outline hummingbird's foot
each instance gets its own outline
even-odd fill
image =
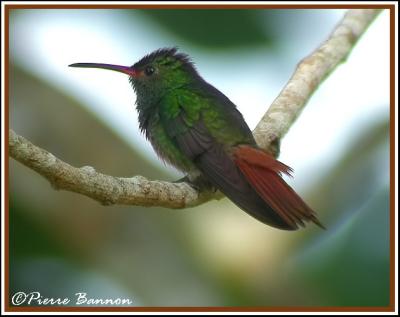
[[[173,182],[174,183],[186,182],[187,183],[193,188],[198,191],[216,192],[217,190],[204,176],[200,175],[193,179],[186,175],[186,176]]]

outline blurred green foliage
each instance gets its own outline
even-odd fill
[[[47,231],[45,227],[35,222],[35,218],[32,219],[22,211],[30,207],[20,206],[21,202],[15,201],[10,196],[10,219],[9,217],[10,224],[9,228],[10,236],[10,243],[9,247],[11,266],[11,274],[12,272],[14,260],[19,258],[37,256],[42,256],[44,257],[49,256],[53,257],[66,256],[67,250],[56,240],[52,238],[52,233]]]
[[[315,241],[310,245],[299,249],[298,258],[299,272],[303,283],[311,283],[316,286],[321,285],[320,294],[325,298],[321,301],[326,305],[332,305],[332,299],[337,306],[389,306],[389,288],[390,284],[389,273],[389,220],[389,185],[385,180],[388,167],[389,149],[389,123],[386,117],[373,123],[364,130],[358,131],[357,136],[348,143],[348,149],[343,155],[336,166],[325,175],[318,189],[314,191],[318,205],[325,210],[326,216],[330,218],[327,236],[319,241]]]
[[[216,49],[247,48],[257,46],[272,45],[272,38],[269,32],[273,32],[273,29],[265,28],[263,24],[263,19],[262,10],[231,10],[221,9],[217,10],[213,9],[183,9],[179,10],[173,9],[151,9],[147,10],[140,10],[140,12],[170,32],[178,36],[184,41],[191,44]]]

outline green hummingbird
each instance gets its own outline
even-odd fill
[[[274,158],[271,154],[258,147],[250,129],[241,114],[231,100],[201,77],[189,56],[180,52],[175,48],[164,48],[152,52],[130,67],[117,65],[94,63],[76,63],[68,66],[75,67],[98,68],[112,70],[127,74],[137,97],[136,104],[140,129],[151,143],[155,151],[161,159],[187,174],[186,179],[195,187],[210,186],[219,190],[240,208],[261,222],[280,229],[295,230],[304,225],[306,221],[311,221],[322,227],[314,212],[281,177],[283,173],[290,175],[292,169]]]

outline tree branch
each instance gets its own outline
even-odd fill
[[[329,74],[342,62],[344,62],[357,41],[381,10],[373,9],[354,9],[348,11],[327,40],[311,54],[302,60],[297,66],[297,68],[291,78],[278,96],[274,101],[253,132],[256,140],[260,147],[267,149],[284,136],[301,112],[312,94]]]
[[[218,199],[222,197],[221,193],[199,192],[186,183],[173,183],[162,181],[151,181],[141,176],[137,176],[130,178],[119,178],[96,172],[94,168],[89,166],[78,168],[72,166],[64,162],[45,150],[38,147],[10,129],[9,134],[9,152],[10,156],[37,172],[50,181],[54,188],[67,190],[82,194],[94,199],[105,205],[118,204],[148,206],[158,206],[172,208],[183,208],[197,206],[211,199]],[[339,63],[343,62],[359,38],[379,12],[380,10],[357,9],[348,11],[328,39],[315,51],[299,63],[294,74],[270,107],[253,132],[257,142],[261,147],[277,153],[279,149],[279,141],[294,122],[317,87],[332,71]]]
[[[62,189],[82,194],[94,199],[105,205],[117,204],[149,206],[159,206],[171,208],[181,208],[198,205],[210,199],[211,193],[199,193],[185,182],[179,183],[173,183],[162,181],[151,181],[141,176],[137,176],[130,178],[120,178],[111,176],[96,172],[94,168],[89,166],[78,168],[72,166],[59,159],[49,152],[36,146],[21,136],[17,135],[13,130],[9,130],[9,152],[10,156],[37,172],[48,180],[55,189]]]

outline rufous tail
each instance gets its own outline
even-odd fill
[[[315,213],[288,184],[282,179],[282,173],[291,176],[292,169],[288,166],[275,159],[273,156],[259,149],[248,146],[238,146],[235,150],[234,155],[235,163],[253,188],[256,190],[259,195],[276,213],[283,221],[293,228],[297,228],[299,225],[304,226],[306,221],[311,221],[324,229],[325,228],[317,218]]]

